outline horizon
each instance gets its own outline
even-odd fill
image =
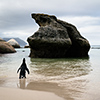
[[[26,43],[28,44],[28,42],[24,40],[19,37],[4,37],[1,39],[8,38],[12,38],[10,39],[18,38],[22,40]],[[100,44],[96,44],[92,45],[90,43],[90,46],[100,46]]]

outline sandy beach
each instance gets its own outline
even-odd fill
[[[30,80],[32,81],[29,80],[31,79],[25,79],[9,78],[4,78],[0,80],[0,100],[32,100],[30,99],[35,100],[65,100],[61,95],[61,89],[57,84],[53,83],[45,82],[47,83],[43,82],[38,82]]]
[[[21,49],[19,49],[18,48],[17,53],[10,55],[12,54],[8,54],[2,55],[0,57],[1,64],[0,62],[0,100],[52,100],[50,99],[55,100],[100,100],[100,66],[100,60],[99,62],[100,56],[100,49],[92,49],[90,53],[90,59],[73,59],[75,58],[69,59],[31,59],[27,56],[28,52],[30,51],[27,49],[22,49],[26,51],[24,52],[26,55],[24,55],[26,57],[27,61],[28,68],[30,69],[30,74],[26,74],[26,79],[19,79],[19,74],[16,73],[18,68],[19,68],[22,58],[23,54]]]
[[[18,89],[10,88],[0,87],[0,100],[65,100],[63,99],[60,97],[59,97],[56,95],[52,93],[46,92],[44,92],[40,91],[42,92],[38,91],[32,91],[34,90],[30,91],[32,90],[26,90]]]
[[[58,84],[51,83],[39,82],[35,82],[30,79],[19,79],[16,77],[12,78],[1,78],[0,81],[0,100],[66,100],[62,97],[58,95],[60,94],[56,92],[60,90],[59,89],[57,85]],[[58,88],[57,91],[53,91],[56,89],[54,88]]]

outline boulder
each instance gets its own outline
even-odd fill
[[[0,37],[0,53],[12,53],[16,52],[14,48],[8,43],[2,39]]]
[[[75,26],[69,23],[63,21],[56,18],[56,16],[49,15],[45,14],[32,14],[32,18],[35,19],[36,23],[40,26],[39,30],[32,35],[33,36],[28,37],[28,39],[27,40],[30,46],[31,51],[30,53],[30,57],[48,58],[52,58],[75,57],[86,57],[88,56],[88,52],[90,48],[90,44],[89,44],[88,40],[81,36],[81,35]]]
[[[0,39],[0,42],[4,42],[6,41],[1,38]]]
[[[20,48],[20,46],[16,40],[15,39],[11,39],[8,41],[7,42],[15,48]]]
[[[30,48],[29,45],[25,45],[27,46],[24,46],[24,48]]]
[[[27,43],[23,40],[17,37],[13,37],[14,41],[15,39],[21,47],[24,47]],[[12,37],[6,38],[8,37],[4,38],[3,39],[3,40],[8,41],[11,39],[12,39]]]

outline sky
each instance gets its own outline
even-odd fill
[[[18,37],[26,41],[27,41],[27,38],[32,35],[38,30],[39,26],[35,23],[34,19],[31,18],[31,14],[34,13],[42,13],[51,15],[55,15],[58,19],[65,21],[72,24],[76,26],[81,35],[87,39],[90,43],[92,45],[100,45],[100,0],[0,0],[0,38],[9,37]]]

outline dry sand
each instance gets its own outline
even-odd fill
[[[0,100],[65,100],[63,98],[59,97],[56,95],[52,93],[39,91],[28,90],[20,89],[8,88],[0,87]]]

